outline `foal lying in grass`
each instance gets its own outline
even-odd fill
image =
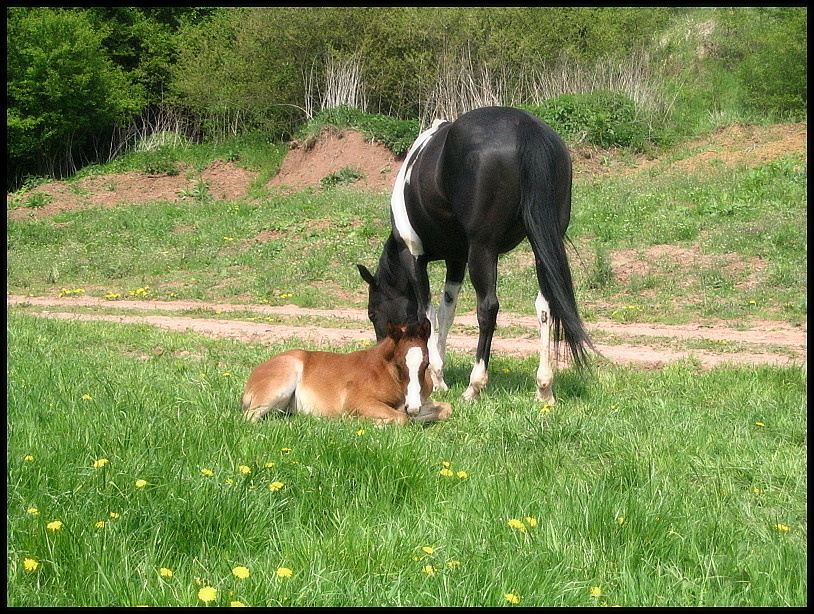
[[[411,420],[425,422],[447,420],[453,411],[450,403],[429,401],[433,387],[428,367],[429,362],[427,343],[431,329],[430,322],[424,318],[420,323],[397,326],[388,323],[386,336],[374,347],[346,354],[296,349],[287,351],[256,367],[249,376],[243,396],[243,408],[247,419],[254,421],[273,411],[289,414],[310,414],[331,417],[349,415],[372,419],[379,422],[404,424]]]

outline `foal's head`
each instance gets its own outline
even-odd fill
[[[428,369],[429,360],[427,344],[431,330],[430,321],[424,318],[419,322],[397,325],[386,323],[386,336],[394,342],[393,359],[405,399],[405,407],[408,415],[416,415],[424,402],[433,390],[432,383]]]

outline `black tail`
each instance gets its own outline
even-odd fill
[[[568,347],[576,365],[582,367],[586,365],[588,349],[596,351],[581,321],[576,303],[571,273],[565,246],[565,235],[570,219],[572,174],[570,155],[561,138],[546,124],[541,126],[535,123],[522,137],[524,141],[521,145],[521,207],[527,234],[537,261],[537,273],[540,289],[550,306],[553,322],[555,349],[563,339]]]

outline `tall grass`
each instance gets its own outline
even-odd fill
[[[142,326],[53,321],[11,312],[8,319],[8,530],[7,599],[11,606],[189,606],[201,604],[197,591],[208,586],[218,590],[213,605],[380,606],[520,606],[798,606],[806,603],[805,380],[801,368],[726,367],[700,373],[692,362],[675,363],[661,371],[636,371],[610,365],[586,380],[564,370],[557,381],[558,405],[544,412],[533,399],[533,362],[495,358],[492,387],[481,401],[467,405],[458,400],[466,381],[466,359],[453,354],[448,376],[453,389],[441,396],[457,406],[452,421],[430,427],[376,427],[364,421],[277,418],[250,425],[239,414],[239,395],[250,368],[273,352],[298,344],[292,338],[268,348],[161,331]],[[235,567],[247,567],[249,577],[236,577]]]

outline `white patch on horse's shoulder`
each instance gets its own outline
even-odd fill
[[[411,169],[415,158],[426,143],[439,127],[434,122],[433,126],[420,134],[409,150],[397,175],[391,198],[391,212],[393,216],[394,229],[397,235],[407,246],[414,258],[423,254],[423,243],[411,225],[406,208],[405,190],[408,183]]]
[[[443,119],[435,119],[432,124],[431,129],[435,130],[443,124],[448,122],[446,121],[448,120]]]

